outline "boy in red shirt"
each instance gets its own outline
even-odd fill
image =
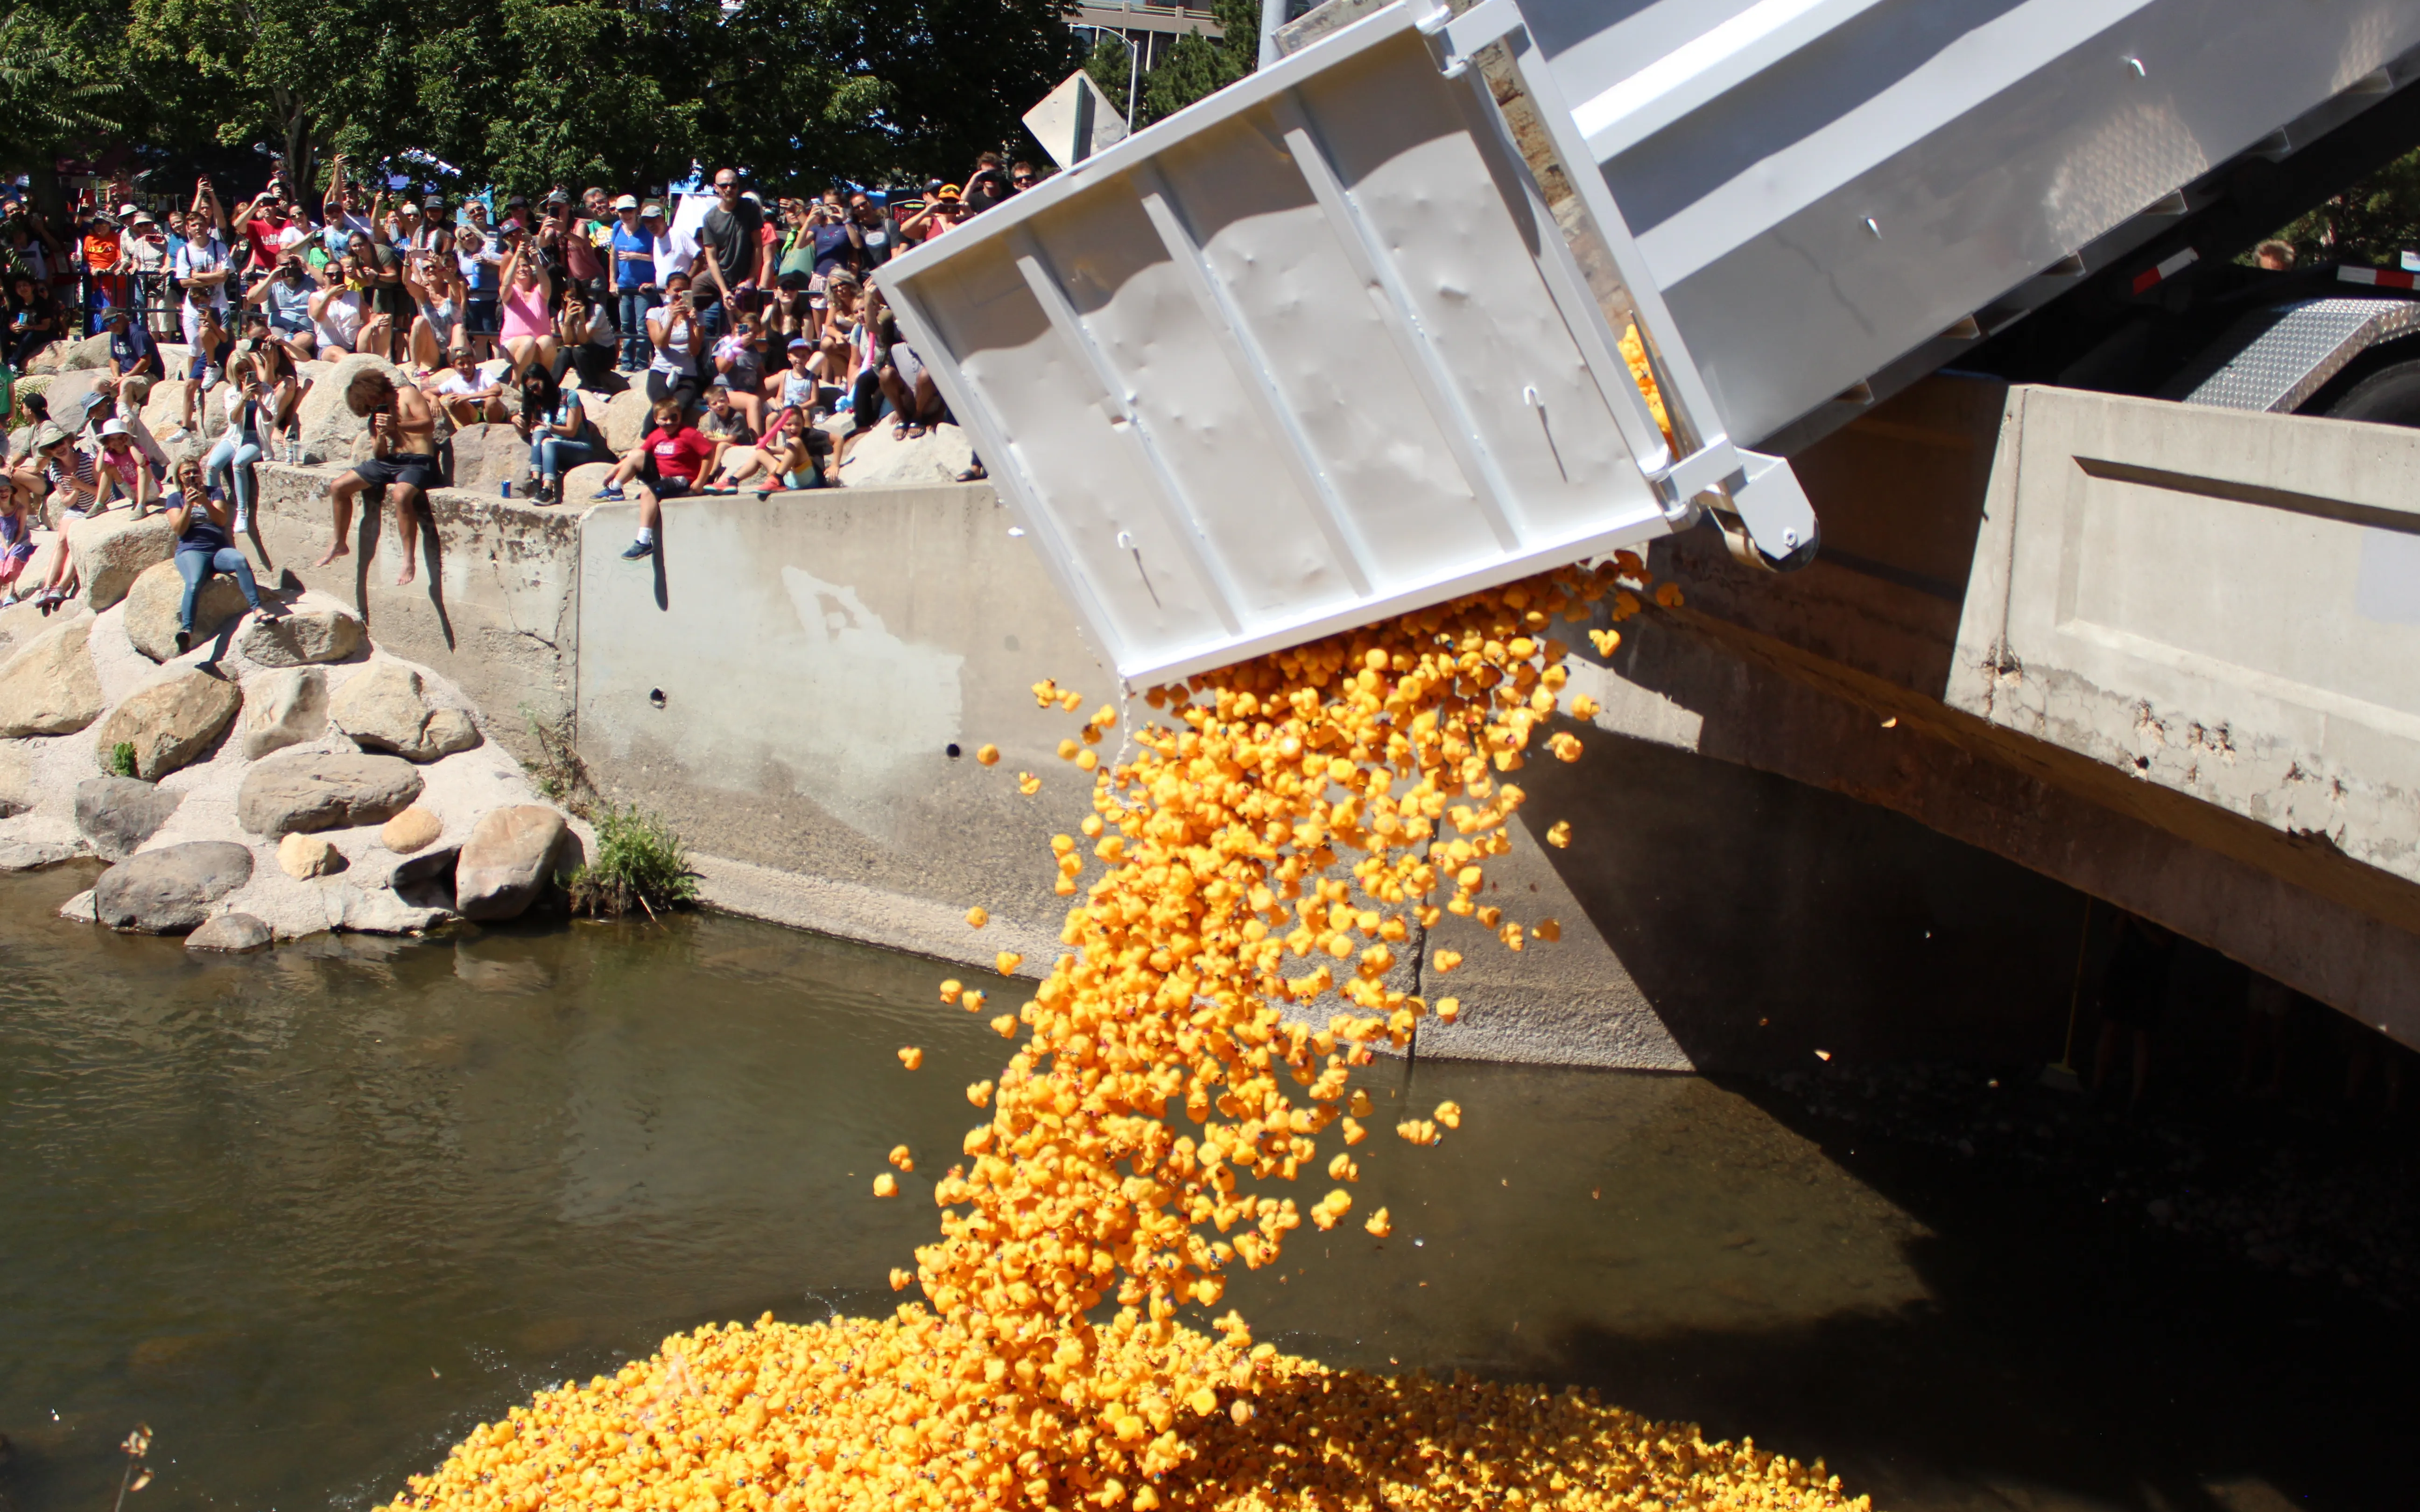
[[[656,529],[661,518],[660,500],[697,491],[705,467],[714,455],[716,444],[690,424],[685,406],[676,398],[668,398],[654,407],[655,426],[638,447],[623,457],[597,499],[621,499],[623,482],[632,482],[640,507],[640,523],[634,542],[621,554],[624,560],[641,560],[654,553]]]

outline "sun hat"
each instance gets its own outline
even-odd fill
[[[123,418],[113,416],[102,424],[98,434],[104,439],[116,436],[130,436],[131,432]]]
[[[46,422],[36,431],[32,444],[35,451],[42,451],[50,449],[70,440],[69,433],[54,422]]]

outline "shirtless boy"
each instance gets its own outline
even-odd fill
[[[331,488],[334,541],[317,564],[325,566],[349,551],[348,542],[356,497],[365,486],[380,488],[395,518],[404,559],[396,583],[406,586],[415,579],[421,507],[427,491],[442,482],[435,438],[436,414],[430,401],[416,388],[397,385],[387,374],[372,369],[357,374],[346,388],[346,402],[351,412],[369,421],[375,456],[343,474]]]

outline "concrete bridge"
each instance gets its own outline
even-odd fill
[[[1423,1052],[1677,1069],[1801,1065],[1806,1055],[2050,1057],[2060,1049],[2088,897],[2134,910],[2413,1044],[2420,1043],[2420,432],[1937,377],[1871,412],[1799,459],[1825,528],[1823,559],[1790,579],[1747,575],[1703,532],[1658,547],[1688,604],[1630,621],[1621,649],[1574,677],[1605,706],[1580,764],[1532,763],[1533,822],[1571,818],[1577,839],[1562,852],[1522,841],[1496,886],[1566,926],[1563,943],[1515,956],[1436,932],[1466,953],[1463,1022],[1423,1033]],[[1065,721],[1035,712],[1027,687],[1046,675],[1100,697],[1114,690],[1004,513],[983,486],[680,501],[658,569],[618,562],[630,506],[598,506],[582,519],[481,494],[438,494],[437,570],[411,590],[306,567],[325,529],[324,473],[264,467],[264,536],[278,565],[362,604],[382,643],[454,676],[489,712],[494,736],[535,758],[548,731],[613,795],[663,810],[688,836],[722,906],[976,964],[1005,945],[1047,962],[1064,902],[1050,895],[1046,841],[1086,812],[1084,783],[1053,754]],[[999,921],[977,937],[957,918],[975,902]],[[1020,767],[1046,777],[1039,797],[1015,794]],[[966,756],[986,740],[1005,752],[995,769]]]

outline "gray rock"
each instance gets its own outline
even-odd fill
[[[491,810],[478,819],[463,844],[455,872],[456,908],[464,918],[487,921],[513,918],[527,909],[551,875],[567,827],[561,814],[544,806],[523,805]]]
[[[75,822],[79,832],[90,841],[96,853],[112,861],[127,858],[167,822],[182,803],[182,795],[165,792],[151,783],[111,775],[86,779],[77,784],[74,798]]]
[[[406,903],[418,906],[442,908],[450,912],[456,910],[455,876],[461,846],[457,844],[440,846],[411,856],[397,865],[390,874],[389,885]]]
[[[454,434],[452,486],[495,497],[500,483],[512,482],[518,486],[528,474],[530,445],[512,424],[483,424],[460,428]]]
[[[63,373],[104,368],[109,359],[109,335],[104,332],[62,345],[64,349],[57,361],[56,370]]]
[[[276,621],[256,620],[245,627],[236,645],[243,656],[264,667],[289,668],[345,660],[360,649],[365,638],[360,619],[333,610],[307,610]]]
[[[208,918],[209,904],[247,883],[252,874],[253,856],[245,846],[228,841],[196,841],[143,852],[115,865],[98,880],[92,893],[97,919],[116,929],[159,934],[184,933],[196,928]]]
[[[355,375],[371,367],[384,372],[400,384],[407,381],[392,364],[372,355],[353,354],[342,358],[304,393],[295,413],[306,462],[318,463],[349,459],[355,440],[366,437],[366,421],[352,414],[346,403],[344,392]]]
[[[480,734],[467,715],[458,710],[433,707],[425,697],[420,673],[399,662],[382,658],[338,688],[329,706],[334,725],[368,749],[390,750],[413,762],[426,763],[479,745]]]
[[[0,841],[0,872],[13,872],[39,870],[78,857],[85,854],[79,847],[60,842]]]
[[[95,737],[96,762],[106,771],[116,746],[130,743],[134,748],[135,776],[153,781],[185,765],[203,753],[234,720],[244,700],[239,684],[214,670],[194,668],[148,684],[122,701],[102,722]]]
[[[326,673],[315,666],[282,670],[257,674],[245,682],[244,714],[239,728],[240,748],[244,757],[255,761],[290,746],[318,739],[327,730],[328,689]]]
[[[87,650],[91,617],[84,615],[36,637],[0,668],[0,738],[69,733],[85,729],[101,717],[105,705],[100,682]]]
[[[23,746],[0,747],[0,817],[10,817],[30,810],[39,800],[29,753]]]
[[[268,924],[250,914],[231,911],[208,919],[188,936],[185,948],[190,951],[209,951],[241,953],[266,949],[273,942],[273,933]]]
[[[416,799],[424,783],[411,764],[390,755],[302,753],[279,757],[255,764],[246,774],[238,793],[238,819],[246,831],[276,839],[289,833],[382,823]]]
[[[334,927],[354,933],[395,934],[420,933],[442,924],[454,916],[443,908],[414,905],[388,888],[364,888],[339,883],[330,889],[341,898],[341,911]]]
[[[70,551],[87,605],[98,612],[120,603],[145,570],[172,559],[176,536],[163,511],[137,519],[131,508],[116,507],[94,518],[71,521],[66,530]]]
[[[166,662],[178,655],[175,642],[184,584],[173,562],[163,562],[142,571],[127,594],[122,613],[125,629],[135,648],[155,662]],[[203,583],[196,596],[193,641],[199,645],[230,620],[245,612],[247,606],[236,580],[226,574],[214,574]]]

